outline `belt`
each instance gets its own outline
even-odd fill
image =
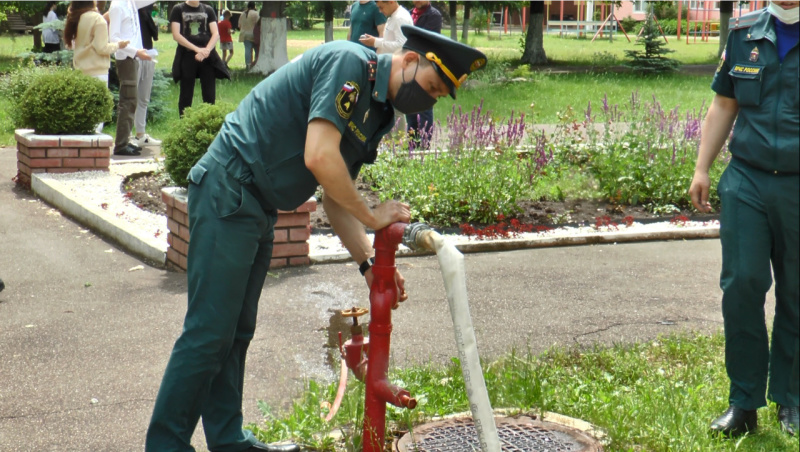
[[[781,170],[766,169],[753,164],[750,162],[739,157],[733,156],[732,162],[737,162],[748,167],[761,172],[779,176],[798,176],[800,173],[796,172],[780,171]]]

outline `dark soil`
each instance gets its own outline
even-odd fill
[[[150,172],[133,174],[125,179],[120,188],[122,193],[141,209],[157,214],[166,215],[166,206],[162,200],[161,193],[161,188],[169,186],[169,179]]]
[[[692,219],[705,220],[716,218],[716,215],[699,215],[695,212],[686,210],[666,216],[659,216],[647,211],[643,206],[624,206],[593,200],[543,201],[519,201],[522,213],[517,219],[524,224],[549,226],[564,225],[592,225],[600,221],[604,224],[615,223],[622,225],[626,223],[625,218],[629,216],[638,222],[648,222],[668,220],[678,215],[682,215]],[[168,181],[151,173],[140,173],[129,176],[123,183],[120,190],[142,209],[158,214],[165,214],[166,209],[161,197],[161,188],[169,185]],[[331,230],[331,226],[320,201],[315,212],[311,213],[310,223],[313,229],[319,231]],[[358,182],[357,187],[371,209],[380,203],[378,193],[372,191],[366,183]]]

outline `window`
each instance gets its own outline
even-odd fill
[[[706,7],[706,3],[710,4],[709,5],[709,10],[719,10],[719,1],[708,2],[701,0],[692,0],[688,3],[690,3],[689,8],[693,10],[696,9],[704,10]]]
[[[646,3],[648,3],[644,0],[636,0],[638,1],[633,1],[633,9],[635,13],[642,13],[646,12]]]

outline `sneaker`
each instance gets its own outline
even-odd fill
[[[156,139],[145,133],[142,137],[138,137],[134,136],[130,137],[129,141],[136,146],[140,147],[149,146],[160,146],[162,143],[162,141]]]

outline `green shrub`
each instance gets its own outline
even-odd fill
[[[473,9],[470,21],[471,29],[472,27],[477,34],[482,34],[482,31],[488,27],[489,16],[487,12],[483,10],[477,10]]]
[[[92,134],[98,123],[110,120],[113,103],[111,95],[103,82],[73,70],[65,70],[43,74],[34,80],[21,97],[17,106],[19,110],[19,127],[31,128],[40,134]]]
[[[20,113],[19,104],[21,99],[27,88],[31,86],[36,79],[45,74],[53,73],[61,69],[52,66],[36,67],[32,66],[22,66],[14,70],[0,79],[0,95],[8,104],[8,108],[7,112],[10,118],[15,125],[20,123]]]
[[[205,153],[219,131],[227,114],[232,111],[235,107],[229,104],[203,104],[198,106],[187,108],[183,117],[163,140],[161,151],[164,156],[164,166],[173,181],[179,186],[188,187],[188,175],[189,171]]]
[[[639,30],[634,30],[640,22],[630,16],[620,19],[620,22],[625,31],[629,33],[634,33]]]

